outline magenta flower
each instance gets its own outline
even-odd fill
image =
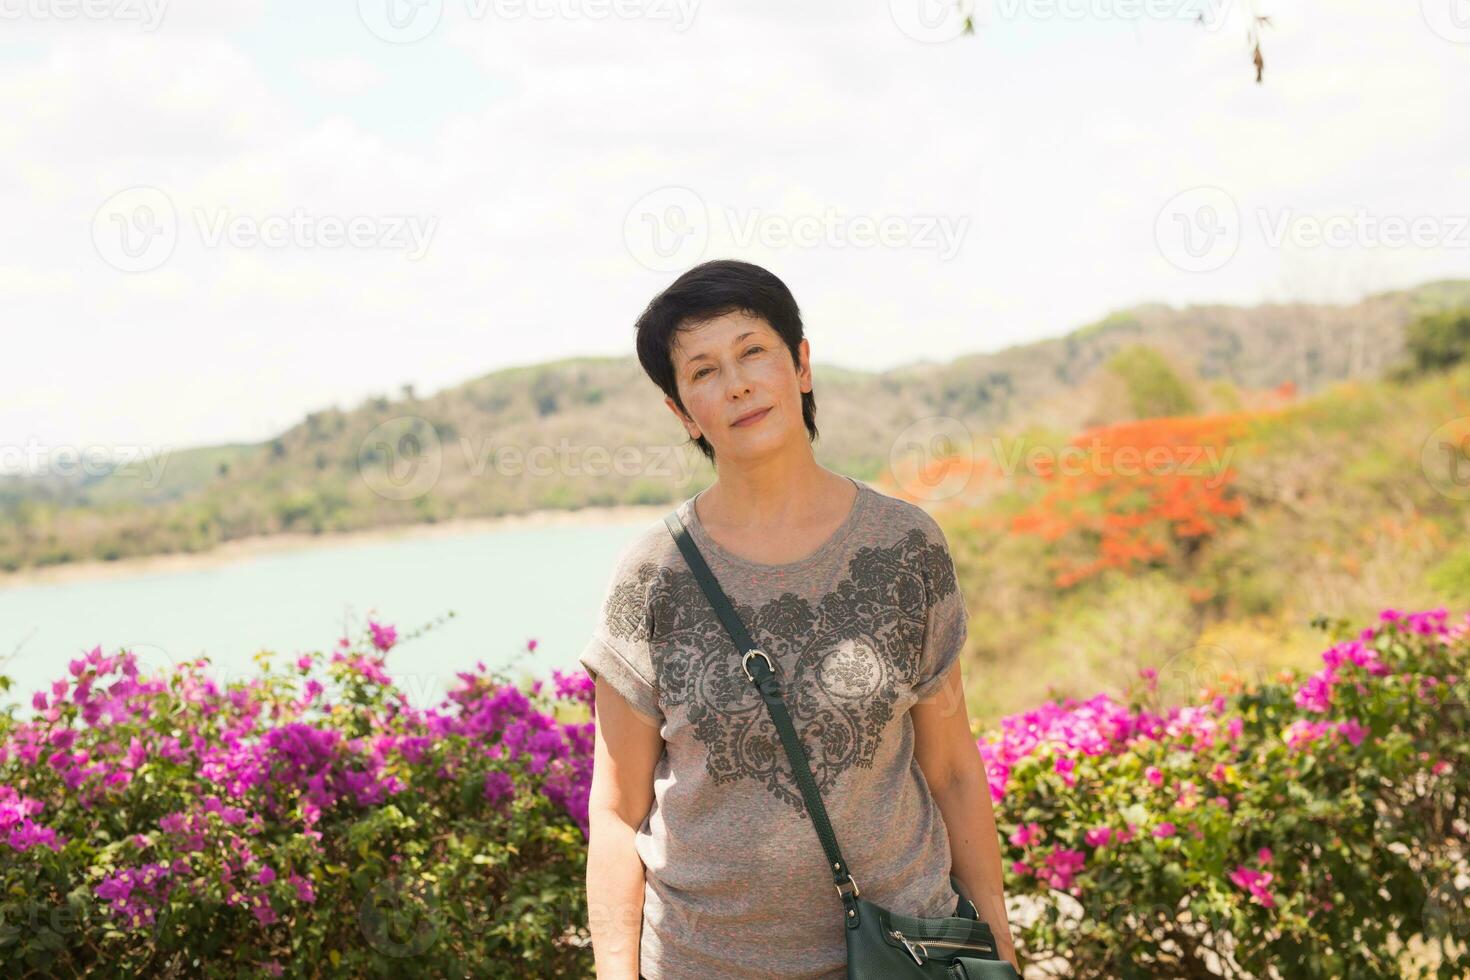
[[[1085,855],[1082,851],[1067,849],[1058,849],[1047,856],[1044,869],[1038,873],[1038,877],[1054,888],[1065,891],[1073,887],[1075,875],[1082,870],[1085,863]]]
[[[1311,676],[1295,694],[1294,699],[1297,706],[1314,713],[1326,713],[1330,708],[1334,675],[1331,667]]]
[[[483,790],[483,796],[493,807],[500,807],[514,795],[514,781],[507,772],[496,770],[485,772]]]
[[[381,625],[373,621],[369,621],[368,625],[371,633],[373,645],[379,650],[385,652],[391,649],[397,641],[397,635],[395,627]]]
[[[1266,908],[1274,907],[1274,899],[1267,888],[1275,877],[1269,872],[1256,870],[1242,865],[1236,868],[1230,875],[1231,882],[1249,893],[1254,901]]]
[[[1014,846],[1023,847],[1040,840],[1044,832],[1038,823],[1032,822],[1016,828],[1008,838]]]
[[[1367,729],[1356,719],[1350,719],[1340,723],[1336,726],[1337,732],[1347,739],[1354,746],[1360,745],[1367,733]]]

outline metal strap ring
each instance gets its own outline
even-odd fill
[[[754,681],[754,677],[749,668],[748,663],[749,659],[753,656],[759,656],[765,660],[768,668],[773,673],[775,673],[775,666],[770,657],[762,651],[754,647],[744,655],[741,660],[742,666],[749,680]]]

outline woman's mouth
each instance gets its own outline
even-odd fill
[[[743,427],[755,424],[762,420],[769,413],[770,409],[766,408],[759,411],[732,424],[735,427]]]

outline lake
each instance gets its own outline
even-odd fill
[[[0,587],[0,671],[16,682],[9,697],[29,710],[30,694],[66,674],[68,661],[100,644],[105,654],[132,649],[142,666],[163,667],[208,654],[218,683],[254,673],[254,653],[271,649],[283,658],[312,650],[331,651],[347,623],[355,636],[369,617],[396,626],[402,643],[388,654],[388,671],[416,704],[429,704],[454,685],[456,673],[482,660],[489,668],[515,666],[516,674],[550,678],[552,668],[580,669],[576,661],[591,632],[618,551],[655,517],[634,516],[602,523],[507,526],[436,537],[334,542],[249,557],[223,565],[103,579]],[[452,611],[455,615],[417,638],[406,635]],[[524,653],[531,639],[538,641],[534,653]]]

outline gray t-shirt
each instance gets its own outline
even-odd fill
[[[603,676],[662,733],[666,746],[654,773],[654,803],[634,838],[646,871],[639,969],[648,980],[724,977],[840,980],[846,973],[844,910],[822,848],[767,709],[741,667],[737,652],[660,517],[637,535],[617,559],[596,629],[579,660],[592,677]],[[924,916],[952,915],[956,903],[947,830],[913,753],[912,704],[936,690],[967,639],[967,613],[944,532],[926,510],[854,480],[859,496],[842,526],[818,550],[795,562],[773,566],[744,560],[720,547],[703,530],[690,497],[677,507],[694,541],[759,648],[772,658],[842,852],[864,897],[900,913]]]

